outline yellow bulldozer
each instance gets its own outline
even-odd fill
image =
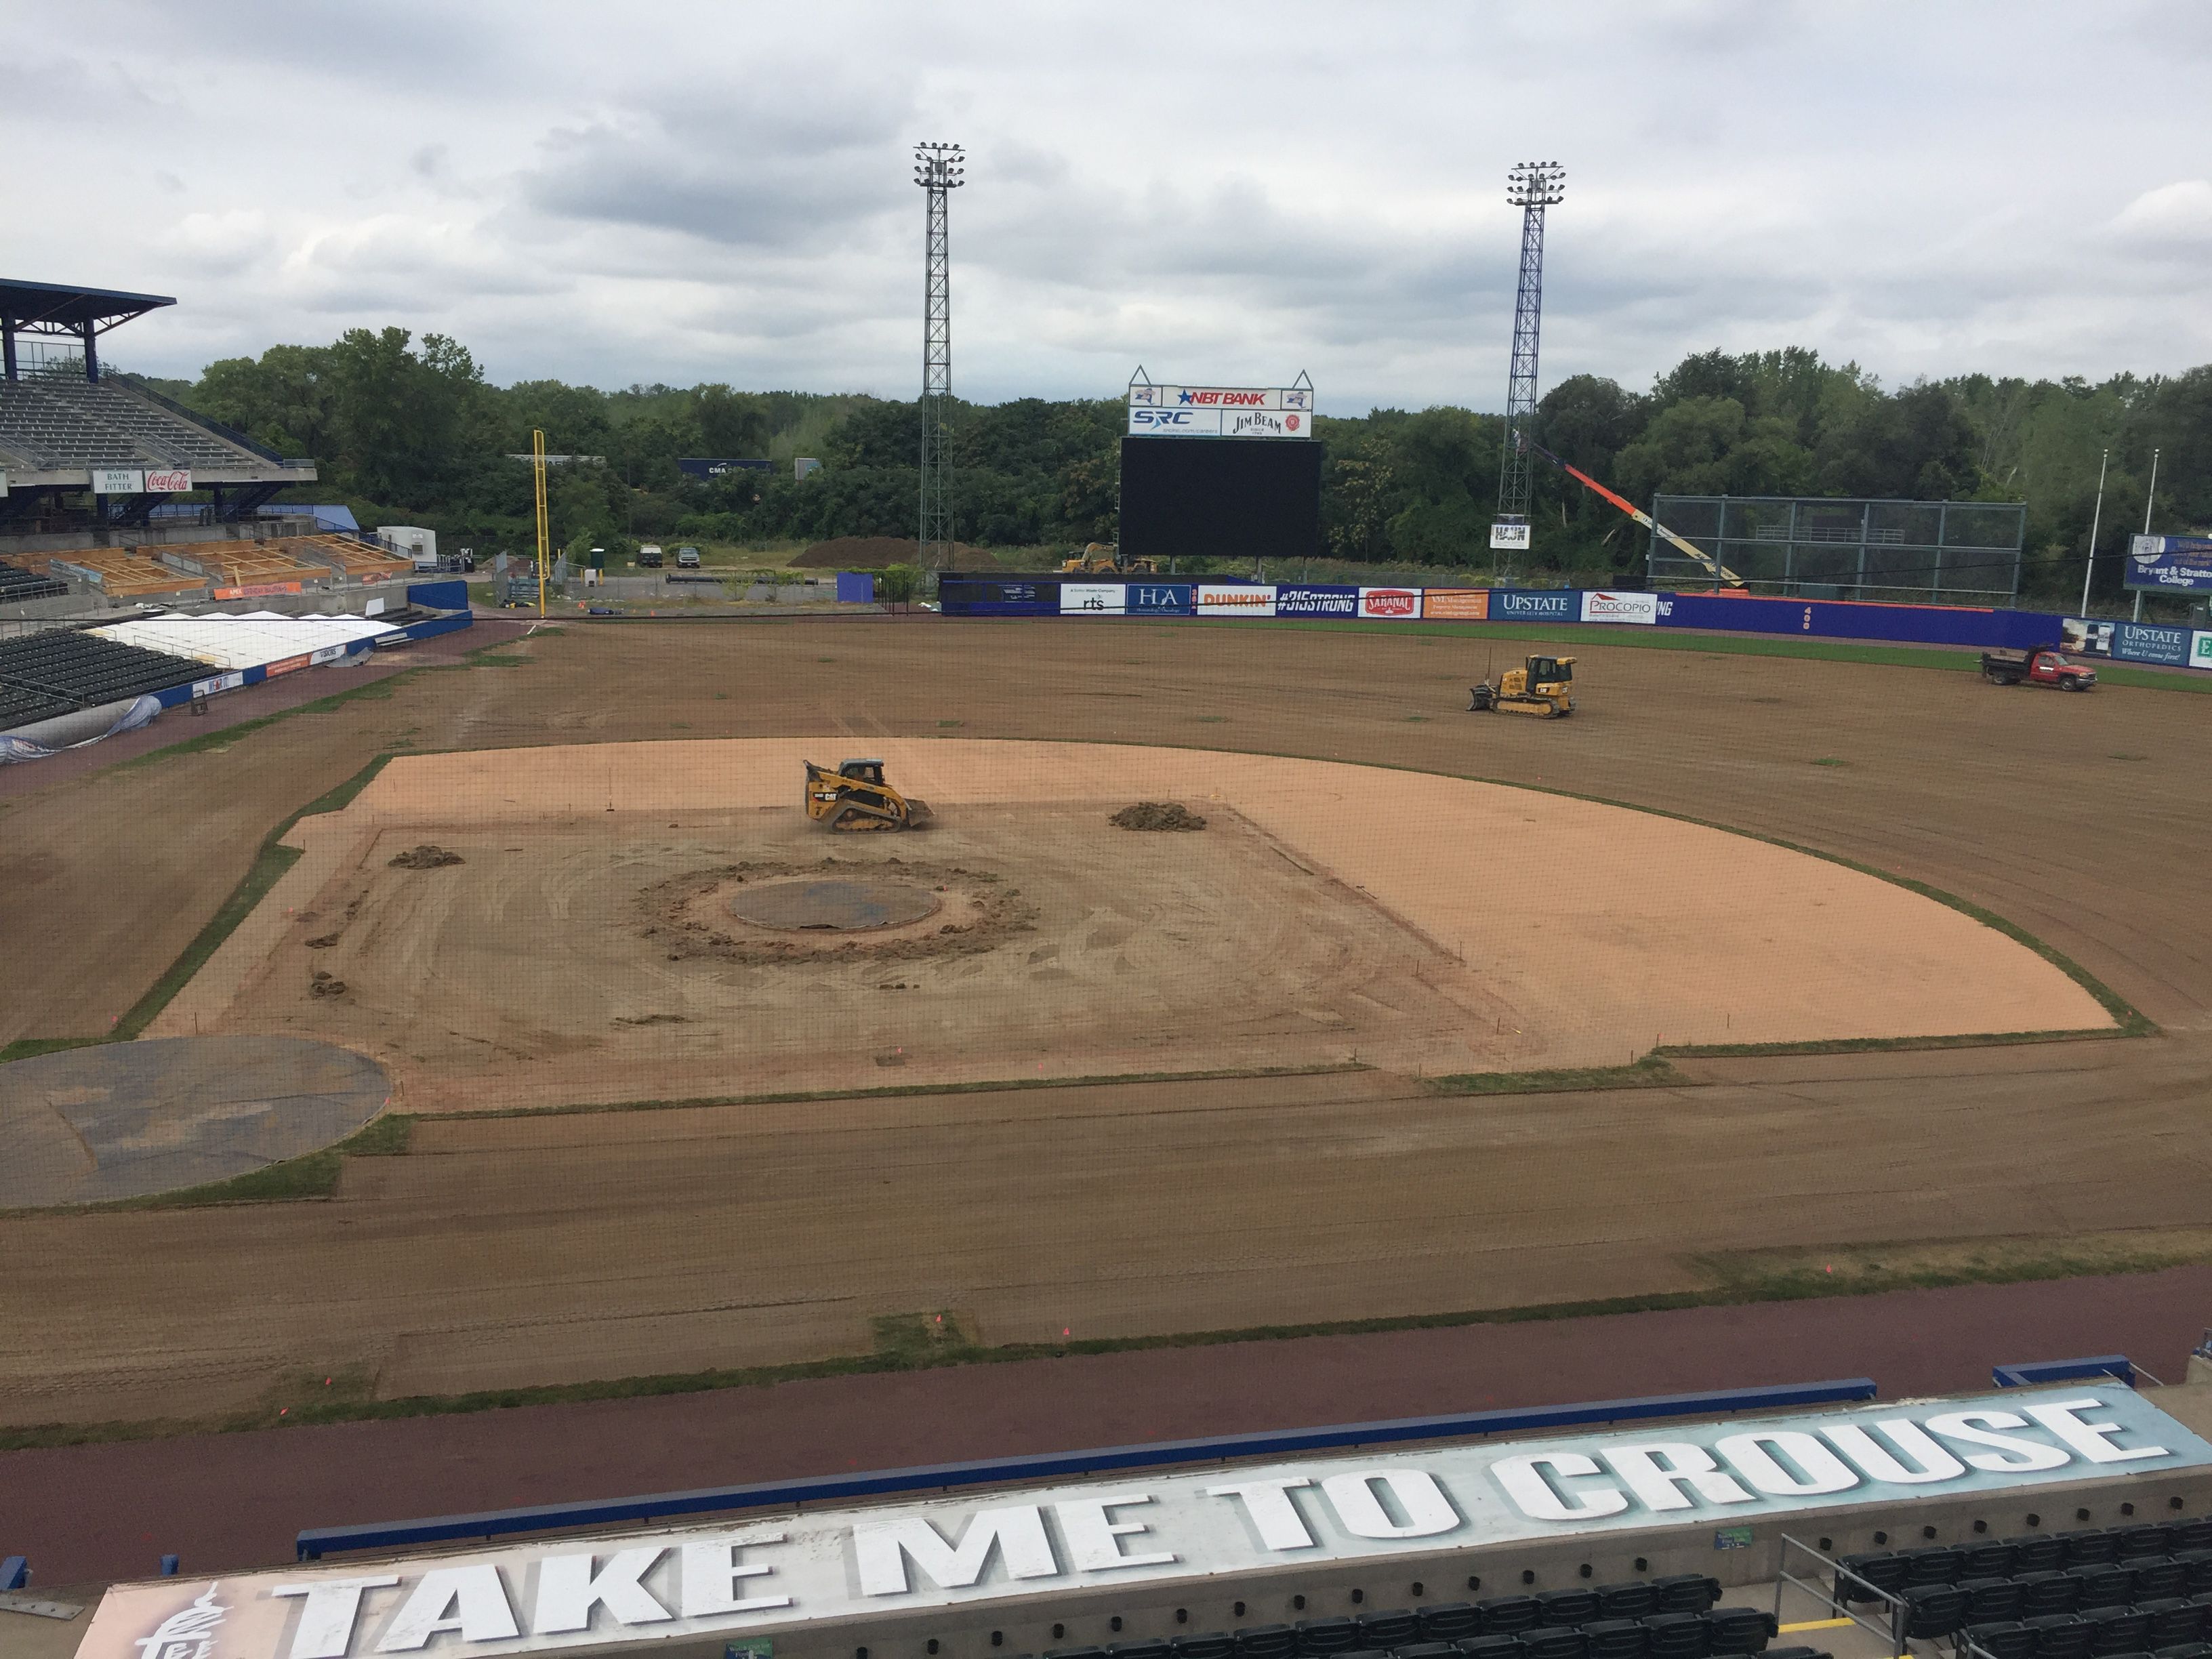
[[[884,763],[879,759],[845,759],[836,770],[806,761],[805,804],[809,817],[837,832],[916,829],[933,816],[926,802],[905,797],[884,780]]]
[[[1123,559],[1117,546],[1092,543],[1087,544],[1081,555],[1064,561],[1060,568],[1060,574],[1157,574],[1158,561],[1149,558]]]
[[[1569,716],[1576,708],[1572,692],[1574,658],[1530,655],[1523,666],[1505,671],[1494,685],[1487,679],[1470,689],[1469,711],[1505,711],[1550,718]]]

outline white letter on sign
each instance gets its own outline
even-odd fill
[[[979,1581],[995,1546],[1013,1579],[1055,1577],[1059,1568],[1037,1505],[1016,1505],[976,1511],[955,1548],[925,1516],[910,1516],[894,1521],[856,1523],[854,1541],[862,1594],[871,1595],[904,1594],[909,1589],[906,1565],[908,1558],[940,1588],[969,1587]]]
[[[1604,1459],[1646,1507],[1656,1512],[1693,1508],[1692,1501],[1677,1488],[1687,1483],[1710,1504],[1737,1504],[1758,1501],[1728,1474],[1719,1472],[1711,1455],[1703,1448],[1690,1443],[1658,1443],[1610,1448],[1603,1451]]]
[[[496,1568],[489,1563],[427,1571],[386,1630],[376,1650],[386,1653],[421,1650],[435,1633],[456,1632],[465,1643],[512,1639],[519,1633],[506,1590]]]
[[[1893,1484],[1921,1484],[1951,1480],[1964,1474],[1966,1466],[1910,1419],[1885,1419],[1873,1425],[1889,1437],[1901,1453],[1912,1459],[1917,1467],[1910,1469],[1882,1447],[1866,1429],[1856,1425],[1841,1425],[1821,1431],[1827,1439],[1863,1472],[1874,1480]]]
[[[1346,1529],[1358,1537],[1380,1539],[1430,1536],[1453,1529],[1461,1523],[1458,1514],[1430,1474],[1417,1468],[1401,1468],[1334,1475],[1325,1480],[1322,1486]],[[1403,1523],[1394,1521],[1375,1492],[1374,1482],[1382,1482],[1407,1517]]]
[[[1510,1498],[1525,1515],[1536,1519],[1563,1521],[1601,1517],[1622,1512],[1627,1506],[1627,1498],[1617,1489],[1611,1486],[1582,1494],[1580,1504],[1570,1504],[1541,1471],[1546,1465],[1561,1477],[1595,1475],[1601,1472],[1596,1462],[1582,1453],[1562,1452],[1508,1456],[1492,1464],[1492,1472]]]
[[[1312,1484],[1304,1476],[1267,1479],[1204,1489],[1204,1495],[1240,1498],[1265,1547],[1273,1552],[1314,1547],[1315,1540],[1287,1492]]]
[[[594,1606],[604,1605],[617,1622],[624,1626],[665,1621],[672,1616],[639,1582],[665,1553],[662,1547],[640,1547],[618,1552],[595,1572],[593,1555],[587,1553],[548,1557],[540,1562],[533,1633],[580,1632],[589,1629]]]
[[[289,1652],[289,1659],[343,1659],[349,1649],[362,1594],[367,1589],[392,1587],[400,1583],[395,1576],[322,1580],[311,1583],[275,1586],[268,1593],[273,1597],[306,1597]]]
[[[2088,1461],[2104,1464],[2166,1455],[2166,1448],[2156,1446],[2122,1449],[2109,1444],[2104,1437],[2124,1431],[2122,1425],[2112,1423],[2083,1423],[2076,1420],[2074,1413],[2103,1407],[2104,1401],[2087,1397],[2071,1401],[2027,1406],[2027,1413]]]
[[[785,1542],[786,1534],[779,1533],[749,1536],[721,1535],[685,1542],[681,1550],[681,1613],[688,1619],[789,1607],[790,1596],[734,1597],[735,1580],[767,1575],[773,1570],[766,1565],[742,1564],[736,1559],[738,1549],[749,1545],[768,1545]]]
[[[1132,1555],[1121,1553],[1121,1536],[1147,1532],[1146,1522],[1114,1521],[1108,1511],[1114,1507],[1151,1504],[1150,1494],[1131,1492],[1102,1494],[1094,1498],[1059,1502],[1054,1508],[1073,1556],[1072,1565],[1076,1571],[1094,1571],[1173,1563],[1179,1558],[1170,1551]]]
[[[1759,1492],[1774,1496],[1810,1495],[1849,1490],[1859,1484],[1859,1475],[1812,1434],[1796,1431],[1758,1431],[1724,1437],[1715,1445],[1719,1455]],[[1795,1463],[1804,1477],[1801,1480],[1773,1455],[1778,1451]]]
[[[1989,1452],[1966,1455],[1965,1462],[1978,1469],[2002,1473],[2038,1471],[2062,1467],[2070,1461],[2066,1451],[2007,1435],[1990,1432],[1991,1429],[2014,1429],[2027,1426],[2025,1419],[2008,1412],[1980,1411],[1940,1415],[1926,1420],[1925,1427],[1932,1432],[1956,1440],[2019,1454],[2015,1459]]]

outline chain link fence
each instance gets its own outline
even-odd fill
[[[2025,517],[2025,504],[1860,499],[1660,495],[1652,509],[1658,523],[1708,553],[1756,592],[1803,599],[2012,605],[2019,593]],[[1712,573],[1654,533],[1648,553],[1649,586],[1656,590],[1711,586]]]

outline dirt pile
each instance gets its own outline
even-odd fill
[[[465,862],[463,856],[457,852],[426,843],[397,854],[388,861],[392,867],[415,870],[422,870],[459,865]]]
[[[336,977],[325,970],[317,969],[313,973],[309,987],[310,995],[319,998],[333,998],[344,996],[348,989],[346,982]]]
[[[1176,802],[1139,802],[1114,813],[1109,821],[1115,826],[1130,831],[1194,831],[1205,830],[1207,820]]]
[[[790,562],[793,568],[854,570],[879,570],[893,564],[916,564],[919,559],[919,544],[915,540],[886,536],[838,538],[816,544]],[[994,571],[1000,568],[989,553],[963,544],[954,544],[953,567],[956,570]]]

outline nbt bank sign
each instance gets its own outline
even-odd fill
[[[1919,1497],[2004,1492],[2107,1474],[2168,1473],[2212,1466],[2212,1446],[2128,1390],[1952,1401],[1528,1443],[1451,1447],[1389,1457],[1322,1459],[877,1508],[775,1516],[751,1524],[546,1542],[392,1563],[260,1574],[212,1582],[167,1580],[111,1589],[80,1649],[81,1659],[344,1659],[393,1654],[502,1655],[773,1633],[813,1620],[1025,1600],[1100,1586],[1206,1579],[1316,1565],[1670,1525],[1743,1524],[1836,1505],[1902,1504]]]

